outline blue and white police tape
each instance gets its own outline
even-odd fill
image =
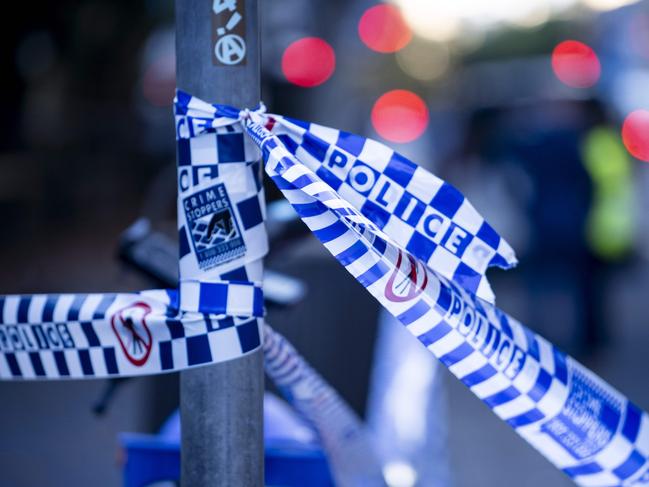
[[[185,282],[230,281],[261,282],[261,265],[256,265],[269,249],[264,225],[265,215],[264,194],[259,163],[260,153],[254,142],[244,135],[239,112],[229,107],[211,105],[178,92],[175,102],[176,131],[178,160],[178,221],[180,252],[180,274],[181,296]],[[248,276],[237,275],[237,269],[247,265]],[[219,110],[224,111],[224,116],[219,116]]]
[[[574,360],[494,306],[447,277],[449,272],[439,272],[435,262],[420,260],[399,243],[405,241],[398,227],[384,225],[380,215],[370,212],[365,217],[354,204],[343,198],[288,149],[283,141],[267,129],[268,119],[252,115],[246,121],[247,130],[262,150],[267,172],[312,231],[348,271],[423,344],[497,414],[550,461],[581,485],[644,485],[649,483],[649,417],[620,393]],[[372,159],[372,152],[366,154],[367,161]]]
[[[488,267],[495,266],[508,269],[517,263],[513,249],[494,230],[456,188],[407,159],[382,143],[332,128],[273,115],[267,118],[265,126],[281,140],[287,149],[342,197],[392,237],[396,243],[443,275],[488,301],[494,302],[494,295],[484,274]]]
[[[287,400],[311,426],[320,438],[328,458],[331,470],[337,485],[348,487],[367,487],[384,486],[381,466],[366,428],[352,409],[339,395],[299,354],[285,338],[266,325],[264,332],[264,349],[265,371]]]
[[[0,360],[0,378],[33,379],[120,377],[174,371],[243,355],[259,347],[257,332],[264,312],[251,303],[248,308],[231,309],[225,301],[215,308],[219,315],[178,312],[178,292],[165,290],[153,290],[138,293],[7,296],[0,297],[0,350],[4,360]],[[289,401],[314,429],[321,439],[330,459],[331,467],[340,485],[383,485],[375,480],[381,468],[370,453],[371,447],[360,420],[344,401],[302,358],[282,336],[265,325],[263,346],[266,372]],[[222,313],[242,314],[258,317],[243,319],[226,316]]]
[[[261,184],[255,177],[255,150],[243,135],[241,120],[266,159],[266,170],[312,231],[359,282],[468,387],[542,454],[581,485],[649,485],[649,419],[646,413],[588,370],[491,304],[493,296],[483,275],[489,265],[509,266],[516,262],[511,249],[456,190],[375,141],[291,120],[204,103],[179,92],[176,105],[179,164],[179,229],[181,252],[181,292],[189,286],[190,299],[180,298],[181,310],[171,317],[173,294],[160,291],[116,295],[117,306],[108,295],[11,297],[2,299],[3,349],[0,371],[4,377],[75,377],[138,374],[148,362],[147,373],[162,371],[162,363],[179,368],[222,360],[223,345],[213,346],[211,331],[221,334],[235,326],[229,348],[235,356],[246,353],[243,342],[258,348],[261,320],[255,317],[256,285],[261,279],[260,259],[266,248]],[[226,291],[230,284],[243,284],[247,297],[233,300],[232,307],[250,303],[252,311],[241,334],[235,318],[194,313],[219,303],[231,304]],[[114,351],[121,349],[126,359],[122,372]],[[221,177],[223,169],[234,182],[229,187]],[[149,321],[159,323],[149,340]],[[269,132],[283,119],[278,135]]]
[[[28,296],[12,295],[0,297],[0,379],[60,379],[117,377],[152,374],[175,371],[239,357],[260,347],[260,328],[263,323],[263,308],[252,300],[245,304],[238,301],[233,309],[227,299],[210,303],[213,314],[178,312],[178,295],[176,291],[152,290],[135,293],[35,295]],[[228,296],[227,286],[222,295]]]
[[[220,117],[216,107],[179,92],[174,104],[178,161],[178,188],[177,211],[179,239],[179,310],[213,314],[214,306],[226,299],[229,304],[229,316],[242,316],[235,308],[249,309],[245,316],[263,316],[263,294],[261,285],[263,269],[261,259],[268,252],[268,241],[264,223],[265,217],[264,193],[261,181],[260,151],[249,137],[245,136],[241,120],[244,114],[232,108],[220,106],[225,115]],[[260,329],[251,330],[250,340],[261,343]],[[263,105],[256,110],[263,114]]]
[[[180,263],[179,291],[145,291],[138,293],[14,296],[0,297],[0,379],[35,379],[86,378],[156,374],[233,359],[260,348],[263,323],[262,258],[268,247],[264,223],[265,219],[258,147],[245,135],[237,113],[229,112],[227,117],[200,120],[193,117],[197,108],[192,104],[183,104],[182,96],[176,105],[178,157],[178,216]]]
[[[484,219],[457,189],[379,142],[335,129],[276,115],[266,115],[263,104],[252,112],[222,105],[213,105],[178,90],[176,96],[176,121],[181,169],[188,164],[192,165],[193,177],[180,175],[181,185],[179,191],[210,177],[203,165],[234,160],[256,161],[259,157],[252,140],[241,140],[239,125],[232,123],[254,116],[265,129],[278,136],[285,148],[379,227],[392,235],[398,244],[445,276],[488,301],[493,302],[494,297],[485,275],[487,267],[511,268],[517,262],[512,248]],[[219,152],[214,149],[217,139],[219,148],[227,148]],[[198,136],[207,133],[212,135],[206,139]],[[179,208],[179,223],[183,216]]]

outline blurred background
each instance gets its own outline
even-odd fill
[[[649,212],[649,1],[613,0],[439,0],[395,0],[386,4],[361,0],[265,0],[263,5],[262,96],[270,111],[377,138],[454,184],[514,247],[521,263],[515,270],[490,272],[500,307],[577,358],[641,406],[649,409],[649,322]],[[2,32],[4,115],[0,122],[0,293],[127,291],[152,287],[152,282],[116,259],[120,234],[141,215],[150,218],[158,230],[175,234],[174,130],[171,106],[175,86],[173,4],[172,0],[69,0],[15,4]],[[0,383],[0,486],[119,486],[120,457],[116,436],[119,431],[154,432],[178,404],[177,376],[129,379],[119,390],[104,416],[91,411],[106,384],[102,381]],[[271,312],[269,319],[339,391],[361,416],[365,414],[379,311],[377,305],[311,236],[280,246],[266,265],[306,281],[308,296],[296,306]],[[449,373],[442,370],[445,437],[452,486],[570,485],[570,481],[519,438]],[[278,192],[267,185],[268,200],[278,199]]]

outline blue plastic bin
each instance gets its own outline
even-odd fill
[[[300,420],[284,402],[272,395],[266,394],[264,403],[265,465],[265,482],[266,486],[301,487],[307,484],[311,487],[333,487],[333,483],[325,454],[312,431]],[[178,482],[180,475],[180,415],[176,412],[168,418],[158,434],[120,433],[119,440],[123,456],[123,487],[144,487],[158,482],[171,481]]]

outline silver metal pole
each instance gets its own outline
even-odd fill
[[[183,487],[226,486],[263,486],[264,477],[263,422],[263,357],[260,351],[243,358],[224,363],[185,371],[180,373],[180,398],[182,431],[181,460],[181,483]],[[232,105],[238,107],[254,107],[260,99],[260,77],[259,12],[257,0],[176,0],[176,66],[178,87],[207,101]]]

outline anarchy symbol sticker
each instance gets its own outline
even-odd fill
[[[215,66],[223,66],[246,65],[246,2],[235,0],[213,0],[211,12],[212,24],[212,41],[211,48],[213,53],[212,62]]]
[[[387,299],[393,302],[404,302],[409,301],[420,295],[426,287],[428,282],[428,277],[426,269],[424,265],[408,254],[406,259],[404,259],[403,251],[399,250],[396,266],[385,287],[385,295]]]
[[[137,302],[122,309],[115,313],[111,319],[111,326],[118,339],[122,350],[127,359],[135,366],[141,366],[146,363],[152,348],[152,335],[146,323],[146,318],[151,312],[151,308],[148,304],[141,302]]]
[[[227,34],[218,39],[215,45],[214,52],[216,57],[220,63],[227,65],[235,65],[240,63],[245,58],[246,50],[246,45],[244,39],[236,34]]]

